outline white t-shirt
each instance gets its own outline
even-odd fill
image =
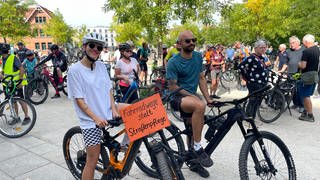
[[[123,61],[120,58],[120,60],[116,62],[115,68],[116,68],[121,70],[121,74],[124,75],[128,76],[129,78],[130,83],[132,83],[132,82],[134,78],[134,74],[133,69],[137,72],[138,69],[137,68],[138,63],[136,59],[131,57],[130,58],[130,63],[128,64]]]
[[[109,61],[110,61],[110,54],[111,53],[102,51],[100,57],[104,62]]]
[[[117,49],[114,53],[114,57],[116,62],[120,59],[121,55],[120,51]]]
[[[71,66],[68,72],[68,77],[67,85],[68,91],[68,97],[74,101],[75,110],[80,122],[80,127],[83,129],[95,128],[96,126],[94,121],[85,113],[80,109],[75,100],[77,98],[83,98],[85,102],[93,113],[99,117],[103,119],[107,120],[112,118],[112,114],[110,96],[110,91],[112,87],[112,83],[108,74],[105,66],[102,62],[98,61],[95,62],[96,65],[92,72],[90,68],[85,67],[79,60],[78,62]]]

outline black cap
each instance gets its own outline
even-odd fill
[[[24,45],[23,42],[18,42],[17,45],[20,46],[20,45],[23,46]]]

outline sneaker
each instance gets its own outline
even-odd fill
[[[211,167],[213,165],[213,161],[212,160],[204,150],[205,149],[201,148],[198,150],[193,152],[196,154],[197,158],[202,166],[207,167]]]
[[[299,118],[299,120],[311,122],[315,122],[314,117],[312,114],[308,114],[302,113],[302,114]]]
[[[26,117],[26,119],[25,117],[22,123],[22,125],[26,125],[30,123],[31,121],[30,117]]]
[[[50,98],[53,99],[60,98],[60,94],[56,94],[52,97]]]
[[[189,168],[192,171],[198,174],[202,177],[206,178],[210,175],[208,171],[203,167],[202,166],[199,161],[197,157],[196,153],[194,153],[194,152],[190,150],[182,154],[183,157],[183,160]]]
[[[289,107],[291,108],[289,109],[295,109],[299,107],[297,105],[293,105]]]
[[[21,122],[21,119],[19,118],[13,118],[13,120],[12,121],[8,121],[8,125],[10,125],[11,126]]]
[[[206,178],[210,176],[209,172],[203,167],[202,167],[200,163],[199,162],[192,165],[188,166],[191,171],[195,172],[201,176],[201,177]]]
[[[219,99],[222,98],[216,95],[212,95],[209,97]]]

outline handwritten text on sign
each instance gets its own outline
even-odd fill
[[[125,125],[126,131],[128,135],[131,142],[135,140],[143,137],[153,133],[170,125],[170,123],[167,117],[166,111],[163,105],[159,93],[149,97],[131,105],[121,110],[120,113]]]

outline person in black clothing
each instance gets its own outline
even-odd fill
[[[28,50],[29,49],[25,48],[24,44],[22,42],[18,42],[17,44],[18,48],[15,53],[21,62],[23,62],[26,57],[26,53]]]
[[[301,69],[302,74],[308,72],[313,71],[317,72],[318,70],[320,52],[319,48],[314,44],[315,38],[312,34],[308,34],[303,37],[303,43],[306,48],[303,52],[302,56],[301,61],[299,64],[299,68]],[[312,103],[310,97],[314,92],[316,86],[316,82],[313,83],[315,84],[308,85],[304,84],[301,88],[301,90],[300,97],[303,98],[303,103],[305,111],[303,112],[299,118],[299,120],[314,122],[314,118],[312,110]]]
[[[251,94],[255,91],[260,89],[266,86],[267,84],[267,79],[268,75],[267,71],[267,67],[265,63],[263,55],[266,51],[267,47],[265,41],[261,40],[259,40],[255,42],[254,47],[255,53],[253,53],[246,59],[240,63],[238,67],[243,78],[246,82],[248,90],[249,90],[249,94]],[[246,112],[249,117],[251,117],[255,118],[256,112],[258,107],[261,102],[261,98],[255,96],[250,98],[246,108]]]
[[[59,78],[55,80],[56,84],[58,84],[58,88],[56,88],[56,92],[54,96],[50,98],[60,98],[59,88],[60,90],[63,86],[63,79],[62,72],[65,72],[67,69],[67,59],[65,55],[59,50],[59,46],[55,44],[53,44],[50,48],[51,52],[48,56],[48,57],[41,61],[37,66],[39,66],[45,63],[50,60],[51,60],[54,67],[54,77],[58,77]]]

